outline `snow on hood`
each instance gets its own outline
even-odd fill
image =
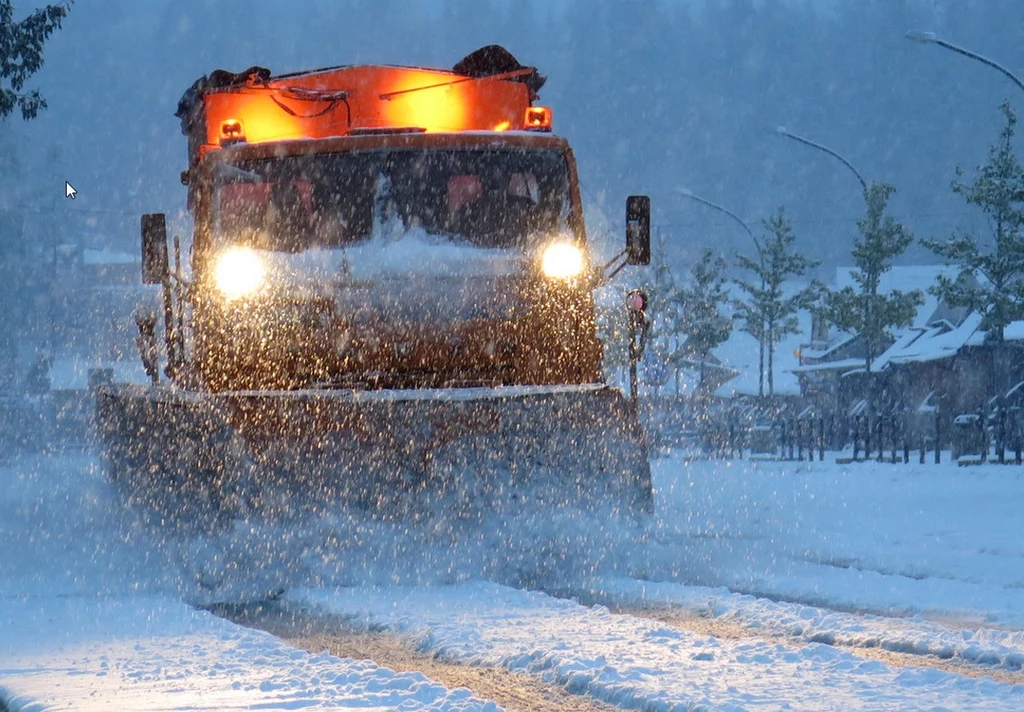
[[[341,248],[316,248],[297,253],[259,251],[267,268],[269,282],[294,285],[332,282],[342,279],[365,280],[425,277],[509,276],[521,273],[527,254],[523,249],[489,249],[454,243],[444,236],[431,235],[420,227],[405,231],[376,230],[368,241]]]

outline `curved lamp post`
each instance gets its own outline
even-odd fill
[[[1010,71],[993,60],[959,46],[938,38],[934,32],[911,30],[906,33],[905,38],[911,41],[923,44],[934,44],[980,62],[997,70],[1014,82],[1018,88],[1024,90],[1024,82]]]
[[[676,187],[673,192],[677,195],[690,199],[712,208],[729,216],[745,230],[752,240],[757,251],[759,262],[763,269],[764,261],[763,249],[758,239],[750,228],[738,215],[724,207],[695,194],[691,191],[683,187]],[[764,392],[765,358],[764,335],[763,332],[759,339],[759,398],[763,398]],[[762,277],[762,289],[764,286],[764,282]]]
[[[791,139],[824,152],[838,160],[854,174],[862,187],[862,194],[870,214],[870,205],[869,184],[850,162],[836,151],[824,145],[790,132],[783,127],[779,127],[775,130],[777,134]],[[867,387],[868,425],[869,439],[871,430],[871,422],[873,407],[873,384],[871,368],[871,363],[874,357],[870,344],[866,361],[865,371],[868,379]],[[873,301],[868,299],[865,306],[866,318],[870,318]]]
[[[762,257],[763,251],[760,243],[754,233],[744,221],[733,212],[722,206],[705,199],[682,187],[676,187],[673,192],[682,197],[689,198],[719,211],[729,216],[736,222],[746,231],[753,241],[759,257]]]
[[[784,127],[776,127],[777,134],[794,140],[805,145],[815,148],[830,155],[838,160],[852,172],[860,183],[863,191],[867,194],[868,185],[864,178],[848,160],[840,154],[832,149],[824,145],[790,132]]]
[[[995,61],[984,56],[942,39],[938,38],[934,32],[927,31],[911,30],[906,33],[905,38],[911,41],[923,44],[934,44],[984,64],[998,71],[1008,78],[1020,89],[1024,91],[1024,82],[1011,71]],[[1003,399],[1001,395],[996,403],[1002,418]],[[1003,462],[1003,453],[1000,449],[999,462]]]

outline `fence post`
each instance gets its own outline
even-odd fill
[[[853,450],[852,457],[855,462],[857,460],[858,450],[858,419],[855,415],[853,419],[851,431],[852,435],[852,444]]]
[[[884,430],[885,422],[883,418],[879,417],[875,420],[876,426],[876,434],[878,451],[877,460],[879,462],[884,462]]]
[[[897,421],[896,416],[891,416],[890,423],[891,442],[892,460],[894,464],[898,462],[897,452],[898,440]]]
[[[999,464],[1005,464],[1005,411],[1000,400],[998,408],[997,429],[997,455]]]
[[[910,457],[910,447],[909,438],[910,430],[908,422],[908,415],[905,415],[904,418],[901,432],[903,448],[903,463],[908,465]]]
[[[1015,464],[1022,465],[1021,452],[1022,438],[1021,417],[1020,409],[1018,408],[1012,414],[1010,418],[1009,429],[1011,434],[1010,436],[1012,443],[1011,449],[1014,451]]]
[[[876,434],[878,451],[877,458],[877,462],[884,462],[885,458],[885,448],[886,426],[887,424],[885,418],[879,417],[876,422],[877,422]]]
[[[926,438],[922,428],[920,436],[920,458],[919,463],[923,465],[926,459]]]
[[[989,442],[987,436],[985,424],[985,416],[981,415],[978,419],[978,429],[981,431],[979,440],[982,444],[982,460],[983,462],[988,460],[989,450]]]
[[[819,420],[819,462],[824,461],[825,445],[825,419],[823,415]]]
[[[941,420],[939,408],[936,408],[935,413],[935,445],[934,462],[936,465],[940,464],[941,457],[940,453],[941,447]]]
[[[864,417],[865,426],[864,449],[865,460],[870,459],[872,450],[871,443],[872,443],[871,420],[870,416],[866,415]]]
[[[799,419],[795,421],[797,457],[798,461],[804,461],[803,450],[803,422]]]
[[[807,452],[807,460],[812,460],[815,458],[811,453],[811,438],[807,431],[812,421],[809,419],[800,424],[800,442],[804,447]]]

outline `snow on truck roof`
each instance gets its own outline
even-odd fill
[[[493,44],[468,55],[450,70],[406,66],[372,65],[341,66],[277,75],[258,65],[239,73],[217,70],[197,80],[184,94],[176,111],[189,142],[190,163],[194,164],[208,151],[240,143],[259,143],[368,134],[407,132],[517,131],[522,130],[551,131],[551,110],[533,104],[545,79],[535,68],[522,65],[506,50]]]

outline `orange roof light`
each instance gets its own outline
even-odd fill
[[[533,106],[525,108],[524,125],[525,130],[544,131],[551,131],[552,127],[552,113],[550,107],[536,107]]]
[[[501,132],[509,130],[511,127],[511,122],[507,119],[502,121],[495,125],[493,130],[497,132]]]

